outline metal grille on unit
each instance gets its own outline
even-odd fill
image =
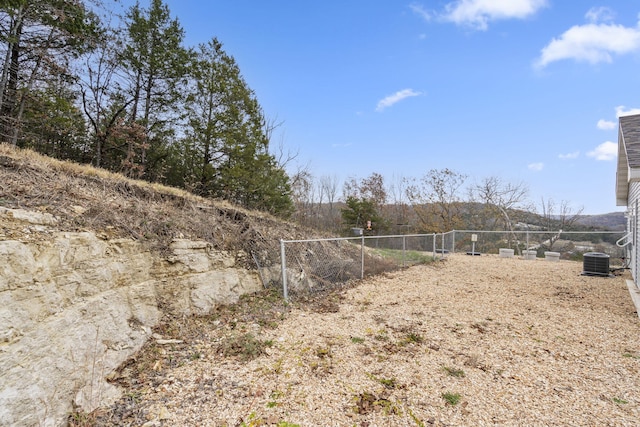
[[[598,276],[609,276],[611,275],[609,266],[610,256],[606,254],[597,252],[590,252],[583,255],[583,275]]]

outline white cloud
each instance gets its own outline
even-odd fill
[[[468,25],[479,30],[486,30],[490,21],[510,19],[524,19],[534,14],[540,9],[546,6],[548,0],[457,0],[446,5],[445,10],[444,19],[460,25]]]
[[[616,143],[609,141],[607,141],[597,146],[594,150],[587,153],[588,156],[600,161],[610,161],[616,159],[617,155],[618,148]]]
[[[573,152],[565,154],[559,154],[559,158],[564,160],[565,159],[574,159],[578,157],[580,153],[579,151],[574,151],[576,152]]]
[[[422,94],[421,92],[417,92],[411,89],[404,89],[386,97],[381,100],[377,103],[376,111],[380,112],[386,108],[391,106],[404,99],[411,97],[418,96]]]
[[[633,108],[626,110],[626,106],[620,106],[616,107],[616,116],[619,117],[631,115],[635,115],[640,114],[640,109],[638,108]]]
[[[591,23],[605,22],[609,22],[613,21],[615,13],[611,9],[607,7],[593,7],[585,14],[585,18]]]
[[[535,65],[542,68],[553,62],[566,59],[573,59],[579,61],[584,61],[594,64],[601,62],[611,62],[614,54],[620,55],[640,51],[640,27],[635,28],[612,24],[589,23],[589,24],[573,26],[558,38],[554,38],[549,44],[542,49],[541,54]]]
[[[528,165],[528,169],[534,171],[540,171],[544,168],[544,164],[542,162],[538,162],[536,163],[532,163]]]
[[[432,15],[429,11],[427,11],[422,5],[415,3],[413,3],[409,5],[409,7],[414,13],[423,18],[427,22],[431,21]]]
[[[617,118],[625,116],[634,115],[640,115],[640,108],[629,108],[628,110],[626,106],[621,105],[616,107],[615,108]],[[618,125],[617,122],[608,120],[601,119],[597,123],[597,128],[601,130],[612,130],[616,129]]]
[[[616,128],[616,123],[612,121],[608,121],[602,119],[597,122],[597,128],[601,130],[611,130]]]

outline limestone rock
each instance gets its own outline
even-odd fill
[[[29,211],[21,209],[12,209],[8,208],[0,207],[0,214],[17,220],[26,222],[31,224],[42,225],[49,225],[49,226],[57,224],[58,220],[52,215],[48,213]]]
[[[143,249],[137,242],[126,239],[105,240],[90,232],[74,233],[52,232],[49,241],[23,242],[16,240],[0,240],[0,389],[0,424],[16,426],[44,425],[51,426],[64,425],[73,403],[86,412],[111,403],[119,396],[118,389],[103,380],[151,338],[151,330],[162,318],[161,307],[179,314],[206,314],[218,304],[235,302],[241,294],[260,290],[261,284],[257,273],[237,268],[233,254],[214,251],[208,242],[181,239],[172,243],[170,256],[162,259]],[[49,225],[55,224],[55,218],[47,214],[0,208],[0,222],[3,215],[31,223]]]

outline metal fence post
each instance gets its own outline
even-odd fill
[[[434,259],[437,259],[436,247],[436,243],[437,237],[436,233],[433,233],[432,237],[433,239],[433,255]]]
[[[402,264],[403,268],[406,267],[406,262],[405,264],[406,256],[406,236],[403,235],[402,240]]]
[[[359,278],[363,279],[364,277],[364,250],[365,242],[364,233],[361,238],[361,277]]]
[[[456,231],[454,229],[452,232],[452,244],[451,253],[455,253],[455,244],[456,234],[455,236]]]
[[[286,271],[286,261],[285,244],[284,240],[280,240],[281,267],[282,280],[283,290],[283,296],[286,302],[288,300],[287,276]]]

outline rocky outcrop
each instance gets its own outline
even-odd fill
[[[24,224],[25,233],[41,233],[39,239],[8,239],[0,235],[0,393],[0,425],[28,426],[35,425],[52,426],[65,424],[66,416],[75,406],[87,411],[112,402],[119,396],[118,390],[103,380],[122,363],[142,347],[165,312],[176,314],[206,314],[218,304],[235,302],[241,294],[258,291],[262,286],[257,273],[239,267],[243,254],[232,254],[213,250],[206,241],[176,240],[171,244],[169,256],[161,257],[146,250],[138,242],[127,239],[109,239],[91,232],[63,233],[55,231],[55,218],[48,214],[1,208],[0,223]]]

